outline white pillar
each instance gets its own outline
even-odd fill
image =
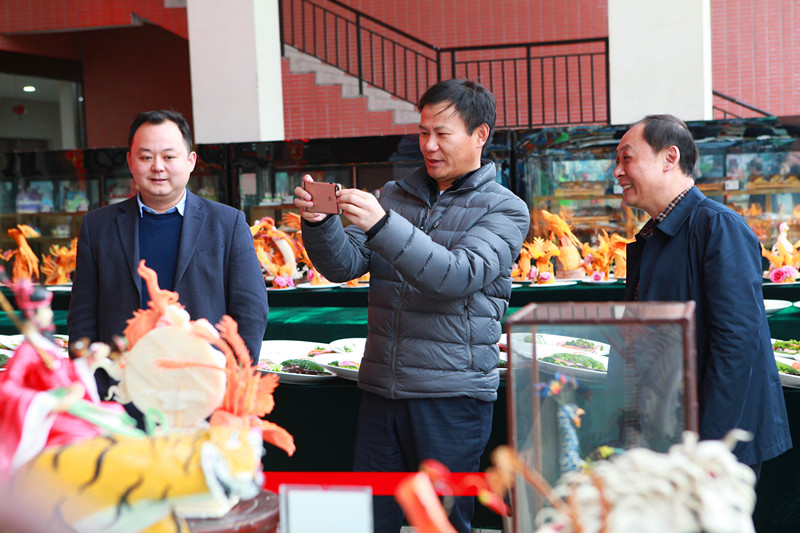
[[[187,0],[187,10],[193,106],[194,140],[198,143],[213,143],[284,140],[284,129],[278,0]]]
[[[684,120],[709,120],[713,118],[712,87],[710,0],[608,0],[610,117],[612,124],[627,124],[637,121],[647,114],[671,113]]]

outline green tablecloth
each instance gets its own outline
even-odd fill
[[[270,309],[267,331],[264,339],[305,340],[328,342],[339,338],[358,337],[365,337],[367,333],[367,309],[355,307],[276,307]],[[792,306],[773,315],[768,318],[772,337],[780,339],[800,338],[800,308]],[[58,333],[67,334],[66,321],[67,310],[55,310],[54,319]],[[14,334],[18,333],[8,316],[0,313],[0,334]],[[506,316],[515,312],[520,308],[510,307]]]
[[[511,307],[521,307],[532,301],[544,302],[555,301],[622,301],[624,290],[624,282],[610,284],[595,284],[579,283],[563,287],[541,287],[524,285],[513,289],[510,303]],[[287,307],[366,307],[368,300],[368,288],[336,288],[332,289],[311,290],[297,289],[288,291],[272,290],[268,291],[268,300],[271,309]],[[800,301],[800,284],[776,284],[766,283],[762,289],[765,298],[787,300],[792,302]],[[54,295],[52,309],[57,310],[68,310],[71,293],[63,290],[58,290]],[[1,292],[13,302],[13,295],[8,287],[0,287]]]

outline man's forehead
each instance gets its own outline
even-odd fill
[[[171,146],[165,147],[158,149],[149,147],[144,145],[139,145],[136,151],[141,152],[149,152],[158,151],[162,152],[175,151],[180,151],[180,146]]]
[[[630,150],[635,149],[637,142],[643,140],[643,136],[641,132],[641,124],[637,124],[631,128],[623,135],[617,148],[617,153]]]

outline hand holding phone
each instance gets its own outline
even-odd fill
[[[303,187],[312,197],[313,207],[305,208],[306,211],[318,213],[333,214],[341,214],[342,211],[338,203],[338,198],[336,194],[341,189],[341,185],[337,183],[317,182],[303,181]]]

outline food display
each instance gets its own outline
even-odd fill
[[[770,250],[766,249],[762,243],[761,247],[763,256],[769,260],[769,270],[764,273],[765,278],[774,283],[788,283],[795,282],[800,275],[797,270],[800,269],[800,241],[794,244],[792,244],[788,237],[789,225],[785,222],[780,222],[778,236],[775,243]]]
[[[624,278],[626,274],[626,247],[633,239],[627,239],[615,233],[610,236],[604,229],[596,237],[597,243],[594,247],[588,242],[581,242],[572,230],[566,218],[540,209],[540,215],[546,222],[549,233],[545,236],[536,236],[523,244],[519,259],[512,269],[511,277],[512,281],[529,282],[538,285],[548,285],[560,280],[585,279],[595,282],[612,281],[611,275],[612,265],[616,278]]]
[[[214,326],[203,319],[191,320],[174,292],[159,289],[155,273],[140,262],[139,273],[146,281],[151,298],[147,309],[137,311],[128,324],[114,358],[108,358],[112,348],[100,343],[72,342],[68,357],[61,338],[51,336],[53,315],[40,311],[52,301],[23,290],[31,285],[28,279],[13,285],[17,302],[28,318],[20,327],[24,336],[2,337],[3,346],[16,346],[6,371],[0,373],[0,404],[7,408],[0,412],[3,428],[18,428],[0,435],[0,513],[6,526],[21,520],[25,530],[60,530],[93,531],[188,530],[187,520],[225,517],[238,501],[254,499],[261,492],[263,442],[273,443],[291,455],[296,450],[291,434],[263,418],[274,408],[272,393],[278,382],[275,376],[253,373],[250,357],[235,321],[226,315]],[[120,384],[112,393],[121,401],[129,401],[145,415],[144,432],[118,403],[99,402],[91,371],[103,366]],[[49,423],[36,423],[43,415]],[[9,307],[3,295],[3,308]]]
[[[533,342],[536,342],[536,352],[540,371],[550,374],[561,373],[585,381],[601,382],[605,379],[608,366],[608,357],[611,345],[589,339],[541,333],[535,334],[513,333],[512,338],[512,348],[516,353],[529,358],[534,352]],[[504,337],[500,343],[506,342]]]
[[[772,339],[771,341],[781,382],[784,387],[800,388],[800,340],[791,339],[785,340]]]
[[[284,340],[262,341],[262,347],[259,361],[257,368],[260,372],[275,374],[281,382],[290,383],[312,383],[333,378],[334,374],[321,365],[321,356],[333,354],[337,351],[329,344],[304,341]]]
[[[601,371],[607,371],[605,365],[601,362],[585,355],[578,353],[571,353],[561,352],[540,358],[539,361],[563,366],[567,367]]]

